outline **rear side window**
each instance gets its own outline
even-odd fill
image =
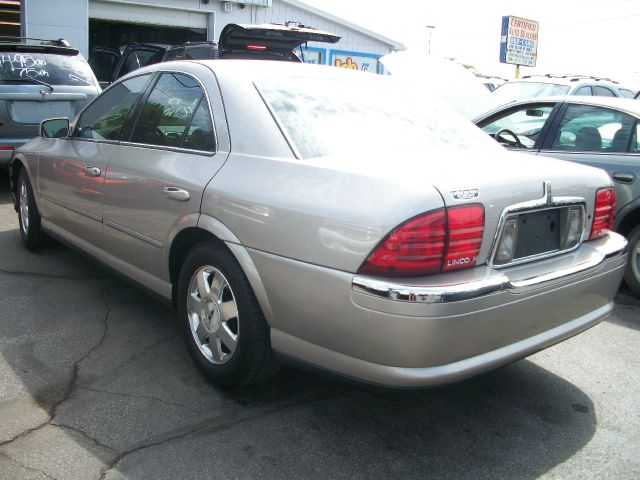
[[[561,121],[560,126],[552,144],[551,149],[580,152],[598,152],[623,153],[627,151],[635,124],[635,119],[627,114],[611,109],[588,105],[569,105]]]
[[[574,95],[581,96],[592,96],[592,91],[590,86],[584,86],[577,89],[574,93]]]
[[[119,140],[131,109],[139,100],[150,78],[150,75],[141,75],[114,85],[107,91],[96,99],[83,113],[77,122],[74,137],[86,138],[100,140]]]
[[[34,79],[40,80],[52,85],[73,85],[77,86],[95,85],[92,72],[86,61],[79,55],[68,55],[32,52],[8,51],[0,51],[0,81],[7,82]]]
[[[600,86],[595,86],[593,87],[594,91],[594,95],[599,96],[611,97],[615,97],[616,96],[612,90],[606,87]]]
[[[163,73],[153,88],[140,114],[131,138],[132,142],[159,146],[182,147],[198,150],[213,151],[214,147],[214,138],[211,117],[203,90],[197,82],[191,77],[186,75],[173,73]]]

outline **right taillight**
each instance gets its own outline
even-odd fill
[[[612,229],[613,225],[616,202],[616,196],[614,188],[610,187],[597,190],[595,198],[595,205],[592,225],[589,240],[599,238],[607,234]]]
[[[432,211],[411,220],[399,226],[387,236],[369,256],[357,273],[389,276],[417,276],[473,266],[476,262],[482,239],[484,227],[484,208],[480,205],[467,205]]]

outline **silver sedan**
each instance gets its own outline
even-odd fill
[[[175,305],[189,351],[204,374],[218,385],[233,386],[265,380],[283,359],[377,385],[400,387],[421,387],[459,380],[526,356],[595,325],[611,312],[613,297],[625,271],[627,241],[611,230],[616,194],[605,171],[576,164],[507,152],[476,128],[424,93],[387,77],[329,67],[261,61],[218,60],[165,63],[138,70],[110,87],[73,120],[52,118],[41,125],[41,134],[16,152],[10,175],[23,241],[29,249],[41,248],[49,236],[63,240]]]

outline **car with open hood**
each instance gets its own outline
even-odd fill
[[[376,385],[415,388],[456,381],[517,360],[588,329],[608,316],[626,266],[627,240],[611,230],[616,197],[610,177],[602,170],[569,162],[508,152],[424,89],[406,84],[395,78],[330,67],[271,61],[228,60],[167,62],[138,69],[111,86],[73,121],[66,118],[43,121],[40,136],[17,150],[10,173],[22,241],[30,249],[41,248],[47,235],[62,239],[174,305],[187,347],[200,371],[218,385],[235,386],[266,380],[282,360]]]

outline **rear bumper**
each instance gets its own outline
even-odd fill
[[[531,264],[496,270],[485,266],[417,279],[402,285],[395,280],[366,278],[255,252],[250,252],[262,276],[270,304],[272,346],[276,351],[305,363],[365,382],[386,386],[415,388],[457,381],[524,357],[579,333],[606,318],[613,306],[612,300],[623,276],[626,262],[626,240],[618,234],[611,233],[604,238],[585,243],[575,252]]]

